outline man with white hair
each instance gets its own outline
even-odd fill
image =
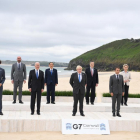
[[[77,112],[77,106],[79,100],[79,108],[80,114],[81,116],[85,116],[83,110],[83,102],[85,94],[85,87],[87,84],[87,78],[86,74],[82,72],[82,68],[79,64],[76,69],[77,71],[77,72],[72,74],[70,79],[70,83],[73,89],[73,95],[74,99],[73,112],[72,116],[75,116]]]
[[[37,114],[40,115],[40,110],[41,98],[41,94],[44,90],[44,72],[40,70],[39,71],[40,65],[39,61],[38,63],[37,61],[35,64],[35,69],[31,70],[29,74],[28,86],[29,90],[31,93],[31,115],[34,115],[35,103],[36,95],[37,97]]]
[[[17,61],[16,63],[12,65],[11,74],[11,83],[12,83],[14,87],[13,98],[13,104],[17,103],[16,102],[17,94],[17,89],[19,86],[19,96],[18,94],[19,103],[23,104],[22,99],[22,91],[23,81],[25,85],[26,81],[26,66],[25,64],[21,62],[21,57],[19,56],[17,57]]]
[[[94,68],[94,62],[90,62],[90,67],[85,70],[85,72],[87,76],[87,84],[86,99],[86,104],[89,105],[89,95],[91,89],[91,94],[90,101],[92,105],[94,105],[95,95],[95,90],[98,85],[98,72],[96,68]]]

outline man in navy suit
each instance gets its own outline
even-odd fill
[[[1,68],[0,69],[0,115],[3,115],[2,110],[2,95],[3,89],[3,85],[5,81],[5,70]],[[1,61],[0,59],[0,63],[1,65]]]
[[[94,105],[95,95],[95,90],[98,85],[98,73],[97,69],[94,68],[94,62],[90,62],[90,67],[85,70],[86,76],[87,74],[87,84],[86,99],[86,104],[89,105],[89,95],[91,89],[91,94],[90,101],[92,105]]]
[[[55,85],[56,87],[58,83],[58,79],[57,70],[53,68],[54,66],[53,62],[50,62],[49,65],[50,68],[48,69],[46,69],[45,74],[45,86],[47,86],[47,103],[45,104],[49,104],[50,102],[50,93],[51,95],[51,103],[54,104],[55,104]]]

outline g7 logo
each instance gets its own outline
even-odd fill
[[[73,124],[73,128],[76,129],[81,129],[82,124]]]

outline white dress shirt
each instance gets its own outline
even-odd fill
[[[91,68],[90,66],[90,71],[92,71],[92,76],[94,73],[94,68]]]
[[[21,67],[21,62],[19,63],[17,61],[17,66],[19,69],[19,65],[20,63],[20,69]]]
[[[39,69],[37,70],[36,68],[35,70],[35,75],[38,71],[38,76],[39,78]]]
[[[117,74],[115,74],[116,76],[116,80],[117,78]],[[118,75],[118,80],[119,78],[119,73]]]
[[[78,76],[78,81],[79,79],[79,74],[80,74],[80,83],[82,80],[82,73],[78,73],[77,72]]]

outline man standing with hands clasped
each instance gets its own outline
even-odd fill
[[[40,68],[40,64],[41,63],[37,62],[35,64],[35,69],[31,70],[29,74],[28,86],[29,90],[31,93],[31,105],[30,103],[31,107],[31,115],[34,115],[35,105],[35,101],[37,95],[37,114],[40,115],[40,111],[41,99],[41,95],[44,90],[44,72],[39,69]]]
[[[73,107],[73,112],[72,116],[75,116],[77,112],[77,106],[79,100],[79,108],[80,114],[81,116],[85,116],[83,110],[83,104],[85,93],[85,86],[87,86],[87,78],[86,74],[82,72],[82,68],[79,64],[76,69],[78,71],[76,72],[71,75],[70,82],[71,87],[72,85],[73,91],[74,104]]]
[[[112,109],[113,117],[114,117],[116,116],[115,112],[116,112],[115,108],[116,106],[116,102],[117,100],[117,116],[119,117],[121,117],[120,112],[120,105],[122,97],[123,95],[124,97],[124,83],[123,76],[119,74],[120,72],[120,68],[118,67],[116,67],[115,72],[115,74],[111,76],[110,77],[109,87],[111,96],[112,96]]]
[[[92,105],[94,105],[95,95],[95,90],[98,85],[98,73],[97,69],[94,68],[94,62],[90,62],[90,67],[85,70],[86,76],[87,74],[87,84],[86,99],[86,104],[89,105],[89,95],[91,89],[91,94],[90,101]]]
[[[45,86],[47,86],[47,103],[45,104],[50,104],[50,93],[51,95],[51,103],[54,104],[55,104],[55,86],[57,86],[58,82],[58,77],[57,70],[53,68],[54,66],[53,62],[50,62],[49,65],[50,68],[48,69],[46,69],[45,74]]]
[[[25,63],[24,65],[21,61],[21,57],[19,56],[17,57],[17,61],[16,63],[12,65],[11,74],[11,82],[14,86],[13,101],[14,99],[13,104],[17,103],[16,102],[17,93],[17,89],[19,86],[19,96],[18,94],[19,103],[23,104],[22,99],[22,91],[23,81],[25,85],[26,81],[26,68]]]

